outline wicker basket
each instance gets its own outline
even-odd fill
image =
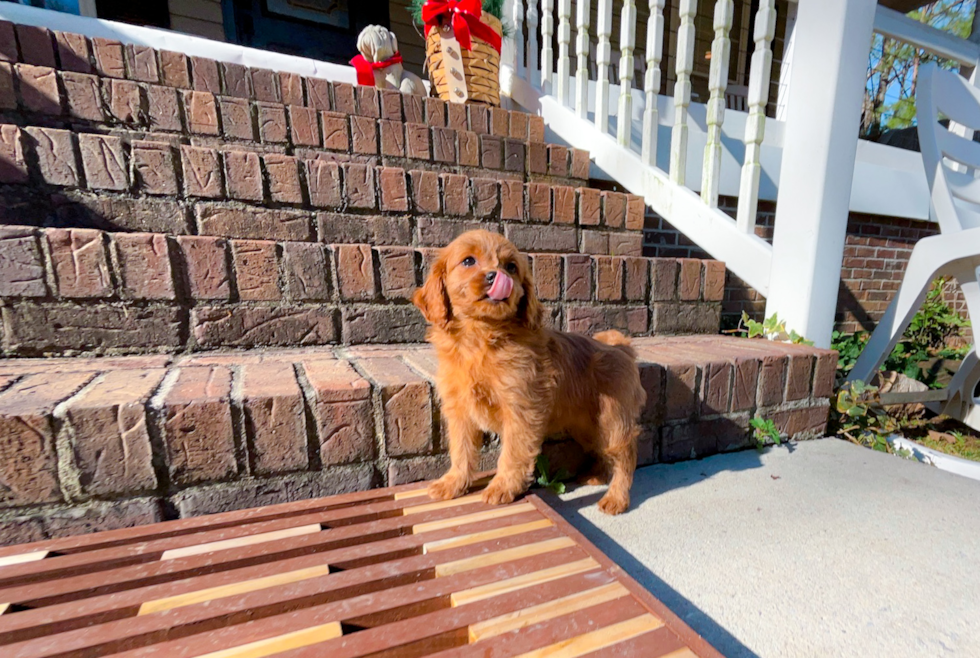
[[[475,36],[471,35],[472,50],[462,49],[462,58],[469,101],[483,103],[494,106],[499,106],[499,53],[488,43]],[[450,101],[449,89],[442,63],[441,42],[437,29],[430,29],[426,41],[427,68],[432,85],[441,99]],[[501,21],[489,13],[483,12],[481,20],[498,34],[502,33]]]

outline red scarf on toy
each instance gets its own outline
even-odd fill
[[[427,35],[430,28],[439,28],[440,24],[447,21],[451,22],[454,35],[463,49],[472,50],[471,35],[481,39],[490,45],[499,53],[501,48],[501,37],[490,27],[479,20],[482,13],[481,0],[427,0],[422,7],[422,18],[425,25]]]
[[[375,82],[373,73],[377,70],[382,70],[395,64],[401,64],[403,60],[401,54],[396,52],[393,56],[380,62],[370,62],[362,55],[358,55],[351,59],[350,63],[356,70],[358,84],[364,86],[375,86]]]

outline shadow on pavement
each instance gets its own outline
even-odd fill
[[[537,489],[533,491],[546,499],[548,503],[610,558],[669,608],[694,630],[728,658],[760,658],[708,615],[650,570],[628,550],[597,527],[580,512],[585,508],[594,506],[605,492],[604,486],[593,492],[565,501],[545,490]],[[668,465],[657,465],[637,469],[631,493],[631,508],[623,518],[636,513],[644,501],[666,492],[700,483],[723,471],[742,471],[762,467],[760,456],[756,449],[727,454],[724,459],[708,459]],[[792,452],[795,447],[791,444],[784,444],[780,449]],[[571,486],[569,491],[573,492],[579,487]]]

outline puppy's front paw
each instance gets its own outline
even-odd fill
[[[428,491],[428,495],[431,499],[438,500],[449,500],[457,497],[465,490],[468,485],[463,479],[450,473],[444,476],[429,486]]]
[[[498,505],[511,503],[520,492],[514,490],[495,478],[489,484],[482,494],[482,502],[492,505]]]
[[[629,499],[608,493],[599,501],[598,506],[599,510],[606,514],[613,515],[617,515],[626,511],[629,506]]]

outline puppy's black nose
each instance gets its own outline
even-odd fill
[[[497,272],[496,270],[492,271],[491,271],[486,274],[486,280],[488,284],[492,284],[494,282]]]

